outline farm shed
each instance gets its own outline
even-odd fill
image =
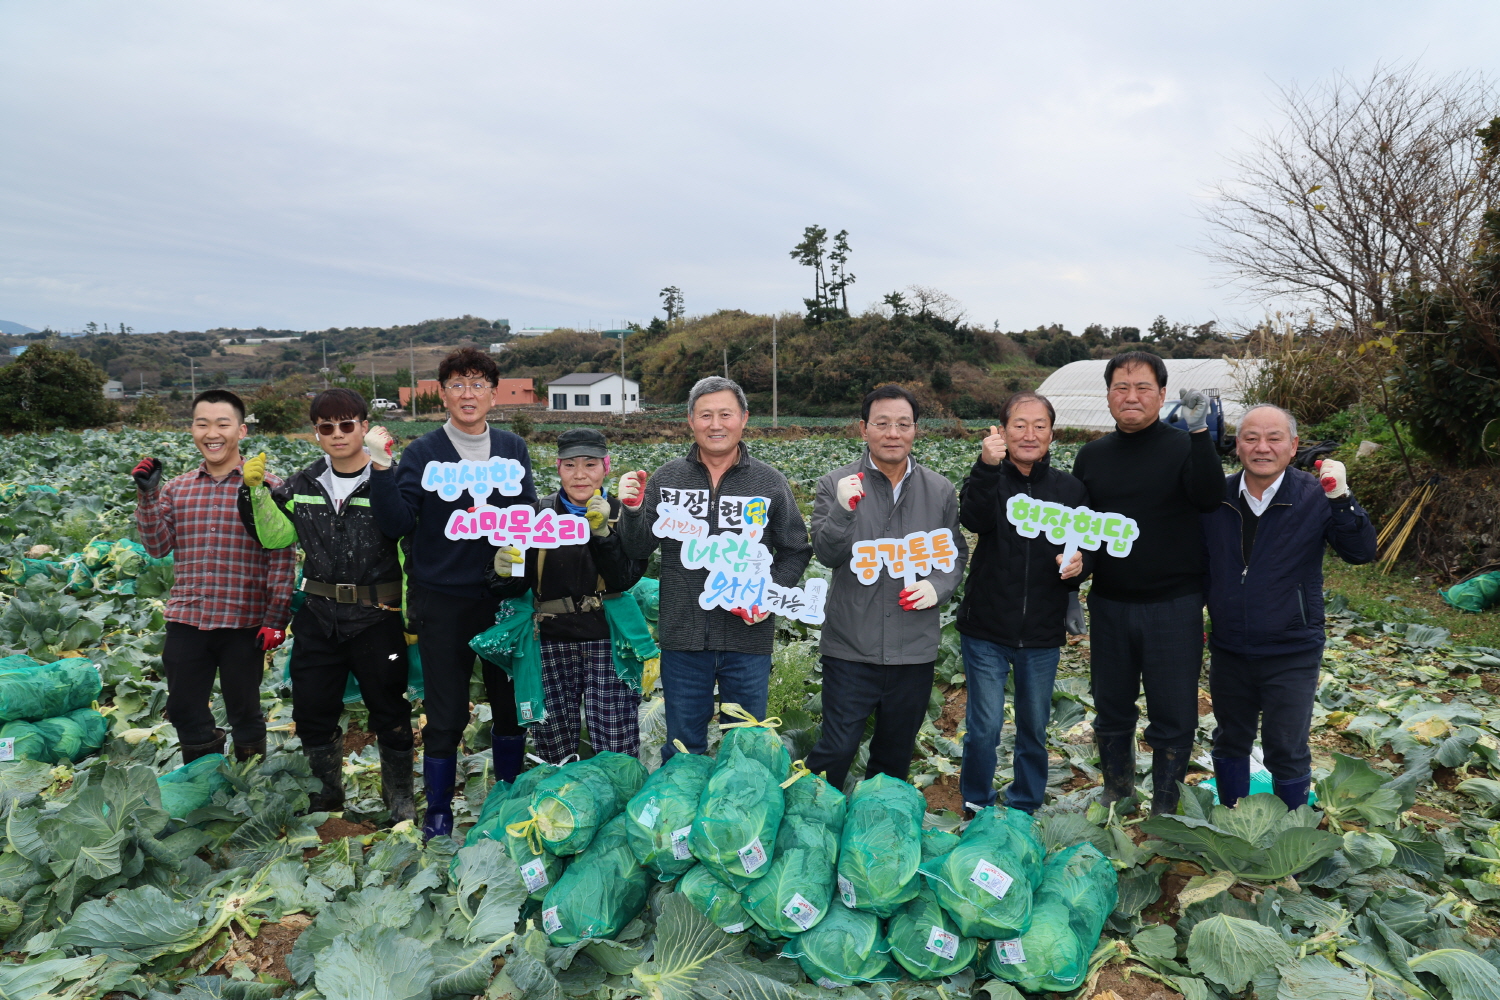
[[[1076,361],[1059,368],[1045,379],[1037,391],[1051,401],[1057,412],[1056,426],[1105,431],[1113,430],[1115,425],[1108,409],[1104,373],[1108,360],[1100,359]],[[1167,396],[1169,401],[1177,398],[1179,389],[1217,390],[1223,403],[1226,422],[1236,424],[1246,408],[1240,398],[1243,381],[1252,376],[1262,362],[1258,359],[1218,359],[1166,359],[1165,363],[1168,373]]]

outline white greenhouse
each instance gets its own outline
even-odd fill
[[[1104,431],[1114,430],[1115,424],[1109,412],[1104,374],[1108,360],[1100,359],[1076,361],[1059,368],[1046,378],[1036,390],[1053,404],[1057,413],[1056,426]],[[1168,401],[1177,399],[1179,389],[1216,390],[1221,399],[1227,424],[1236,425],[1247,407],[1241,400],[1243,383],[1253,376],[1261,363],[1260,359],[1215,359],[1168,359],[1164,361],[1168,374],[1167,395]]]

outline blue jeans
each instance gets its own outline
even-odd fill
[[[771,655],[712,650],[696,651],[661,650],[661,678],[664,691],[668,740],[662,749],[663,764],[676,752],[673,740],[680,740],[690,753],[703,754],[707,749],[707,725],[714,709],[716,680],[718,687],[718,700],[722,703],[736,703],[760,720],[766,714]],[[720,721],[734,721],[726,717]]]
[[[1046,736],[1057,665],[1060,659],[1060,648],[1015,648],[965,635],[960,639],[968,692],[960,790],[964,801],[977,809],[995,804],[994,778],[997,766],[997,750],[1003,725],[1006,678],[1013,666],[1015,671],[1015,716],[1016,734],[1013,763],[1014,779],[1006,794],[1006,805],[1031,813],[1044,803],[1048,766]]]

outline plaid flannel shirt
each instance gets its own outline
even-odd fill
[[[153,491],[140,491],[136,514],[141,541],[151,557],[160,558],[174,552],[175,579],[165,611],[166,619],[204,629],[238,628],[264,626],[284,630],[289,620],[296,561],[296,549],[265,550],[245,529],[238,515],[237,494],[243,479],[239,467],[217,483],[201,463],[198,469],[178,476]],[[279,486],[281,480],[267,474],[266,485]]]

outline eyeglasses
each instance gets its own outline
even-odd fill
[[[336,430],[344,435],[352,434],[356,429],[359,422],[354,420],[346,420],[337,423],[329,422],[321,422],[315,425],[316,430],[320,435],[331,436]]]
[[[876,431],[883,434],[888,432],[893,429],[902,434],[910,433],[916,425],[912,422],[904,421],[897,422],[893,424],[885,421],[878,421],[869,425]]]
[[[458,381],[445,384],[444,388],[453,393],[462,394],[466,389],[471,390],[476,393],[487,391],[494,387],[486,382],[477,382],[470,384]]]

